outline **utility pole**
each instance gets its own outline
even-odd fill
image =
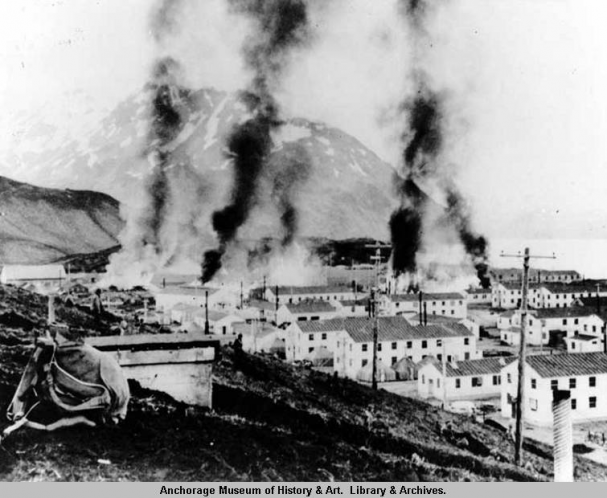
[[[377,361],[378,339],[378,329],[379,325],[378,320],[377,299],[377,295],[379,291],[379,283],[378,279],[379,275],[379,266],[382,260],[381,251],[382,248],[391,247],[384,244],[376,243],[371,245],[365,245],[365,247],[376,249],[375,255],[371,257],[375,264],[375,288],[371,290],[371,293],[369,305],[372,311],[373,323],[373,347],[372,370],[372,389],[377,390]]]
[[[527,313],[529,278],[529,263],[531,258],[542,259],[556,259],[555,255],[549,256],[531,256],[528,246],[522,255],[519,253],[515,255],[510,255],[502,253],[500,257],[510,257],[523,258],[523,277],[522,288],[521,311],[521,328],[518,373],[518,381],[516,407],[515,453],[515,464],[521,466],[521,461],[524,435],[523,434],[524,403],[525,381],[526,349]],[[541,343],[543,338],[540,338]]]

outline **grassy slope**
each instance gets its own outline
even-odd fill
[[[545,447],[534,446],[525,454],[535,470],[521,470],[504,461],[512,454],[512,445],[499,431],[461,416],[446,413],[425,403],[381,391],[375,392],[352,381],[335,379],[320,373],[296,369],[271,358],[247,356],[236,362],[229,348],[225,348],[222,360],[216,365],[213,388],[214,410],[190,409],[167,396],[132,386],[133,398],[127,420],[118,428],[75,428],[48,434],[25,430],[8,439],[0,449],[0,480],[135,480],[156,481],[269,480],[273,481],[344,480],[368,481],[451,480],[549,480],[552,464]],[[28,355],[29,335],[20,326],[8,327],[0,324],[0,410],[6,408]],[[24,305],[31,297],[3,292],[13,310],[43,316],[43,302]],[[579,480],[604,480],[607,468],[577,459],[576,470]],[[440,436],[439,425],[451,420],[455,427],[452,434]],[[99,458],[109,460],[110,464],[98,463]],[[367,410],[374,414],[370,420],[366,414]]]

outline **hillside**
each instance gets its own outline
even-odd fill
[[[149,89],[144,89],[112,110],[95,125],[67,133],[50,123],[40,122],[40,117],[22,115],[14,121],[15,133],[8,140],[8,148],[0,153],[0,173],[18,180],[56,188],[89,189],[106,193],[127,204],[141,200],[150,166],[143,154],[148,128]],[[279,168],[284,158],[309,156],[311,168],[295,199],[301,213],[301,235],[308,237],[328,237],[334,239],[358,237],[388,238],[387,222],[394,205],[392,189],[392,168],[355,138],[335,128],[296,118],[288,121],[273,138],[274,145],[269,167],[270,171]],[[176,141],[175,160],[192,167],[200,177],[194,181],[190,167],[184,167],[183,175],[188,175],[188,184],[200,183],[205,198],[193,198],[191,202],[200,202],[201,218],[208,224],[211,211],[222,205],[231,180],[231,165],[224,155],[225,139],[234,125],[245,117],[245,109],[234,95],[210,89],[204,89],[193,93],[184,125]],[[272,206],[255,215],[254,236],[268,236],[274,233]],[[270,197],[264,185],[260,197],[271,205]]]
[[[42,188],[0,177],[0,258],[3,263],[46,263],[74,253],[88,253],[106,249],[117,244],[117,235],[124,225],[119,212],[119,203],[110,196],[96,192]]]
[[[165,395],[132,386],[133,396],[127,420],[119,428],[74,428],[50,434],[24,430],[5,440],[0,449],[0,480],[134,480],[157,481],[319,481],[550,480],[552,465],[549,450],[541,445],[528,445],[525,457],[535,470],[523,470],[511,465],[512,444],[502,432],[463,416],[447,413],[424,403],[315,372],[295,368],[272,358],[248,355],[237,362],[227,346],[214,372],[213,411],[188,408]],[[27,358],[31,335],[22,322],[13,318],[10,325],[0,325],[0,410],[6,408]],[[1,319],[9,308],[31,320],[43,315],[43,304],[26,292],[5,288],[1,294],[7,305],[0,310]],[[607,471],[604,467],[576,457],[576,475],[579,480],[604,480]],[[453,430],[443,430],[449,421]]]

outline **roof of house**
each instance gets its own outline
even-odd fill
[[[557,293],[580,294],[589,292],[594,293],[596,292],[596,285],[588,284],[577,283],[573,284],[553,283],[544,283],[540,285],[549,291],[549,292],[553,293]]]
[[[528,311],[529,313],[534,315],[537,319],[560,318],[588,317],[592,315],[596,315],[596,311],[594,308],[579,306],[573,307],[551,308],[540,308]]]
[[[326,301],[316,300],[308,300],[295,303],[284,303],[290,313],[295,314],[311,313],[334,312],[336,311],[336,308]]]
[[[479,375],[497,374],[500,373],[501,369],[516,359],[515,357],[491,357],[472,360],[459,361],[446,364],[446,373],[447,377],[457,377]]]
[[[454,292],[448,292],[446,293],[422,293],[422,300],[425,301],[452,300],[461,300],[465,298],[462,294]],[[411,293],[407,294],[398,294],[390,295],[389,298],[392,302],[405,302],[420,301],[419,293]]]
[[[255,336],[259,338],[262,338],[268,335],[281,332],[280,329],[266,322],[261,322],[254,324],[248,324],[244,322],[238,322],[233,325],[234,334],[238,334],[241,333],[246,336],[247,335]]]
[[[3,278],[7,280],[51,280],[66,279],[66,274],[63,265],[13,265],[9,264],[3,266],[1,273]]]
[[[442,315],[437,315],[427,314],[426,317],[428,323],[437,323],[456,324],[460,323],[465,319]],[[411,324],[416,325],[420,323],[420,315],[418,312],[417,314],[408,316],[407,319]]]
[[[489,294],[491,293],[491,289],[489,288],[481,288],[477,289],[470,289],[465,292],[468,294]]]
[[[173,311],[184,311],[197,312],[203,309],[199,306],[191,305],[193,304],[179,302],[174,305],[171,309]]]
[[[292,295],[315,294],[328,294],[351,293],[353,292],[350,286],[326,286],[278,286],[278,292],[279,296]],[[275,287],[268,287],[268,290],[275,293]]]
[[[351,300],[343,300],[339,301],[340,304],[345,307],[358,306],[367,306],[370,299],[366,298],[365,299]]]
[[[568,339],[580,341],[587,342],[595,340],[600,340],[601,338],[595,335],[583,334],[579,334],[571,337]]]
[[[591,297],[584,297],[578,298],[582,305],[587,307],[591,307],[596,310],[597,303],[597,299],[596,295]],[[602,296],[598,298],[598,302],[601,312],[607,311],[607,297]]]
[[[404,317],[397,316],[393,317],[378,317],[378,341],[393,341],[404,340],[458,337],[466,337],[474,335],[466,327],[460,324],[441,325],[437,324],[424,326],[413,326]],[[373,329],[374,321],[366,317],[350,317],[325,320],[302,322],[296,323],[303,333],[316,332],[329,332],[346,331],[355,342],[371,342],[373,338]]]
[[[601,374],[607,373],[607,353],[599,352],[593,352],[591,353],[580,353],[545,355],[532,355],[527,357],[527,364],[531,367],[543,378],[574,376]]]
[[[258,309],[274,311],[276,308],[276,303],[274,302],[259,300],[250,300],[248,303],[248,307],[251,308],[256,308]]]

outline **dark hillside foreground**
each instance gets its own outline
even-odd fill
[[[295,368],[274,358],[246,355],[237,359],[229,347],[223,347],[221,360],[214,366],[213,411],[189,407],[164,394],[143,389],[132,383],[132,399],[127,419],[121,426],[112,428],[72,428],[46,433],[23,429],[5,440],[0,448],[0,480],[54,480],[87,481],[109,480],[148,481],[453,481],[552,480],[552,464],[549,447],[532,444],[524,455],[529,468],[520,469],[511,464],[512,443],[498,430],[460,415],[447,413],[424,403],[382,391],[374,392],[369,387],[309,370]],[[38,326],[45,312],[43,299],[16,289],[3,288],[1,316],[8,316],[8,305],[21,320],[0,321],[0,410],[6,410],[31,350],[33,326]],[[576,476],[578,480],[605,480],[607,468],[576,457]],[[91,319],[84,313],[58,307],[57,313],[66,321],[77,320],[82,324]],[[103,333],[107,324],[101,323],[91,333]]]

